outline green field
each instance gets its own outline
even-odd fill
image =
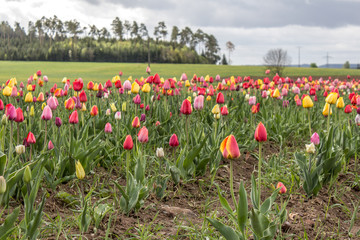
[[[109,63],[67,62],[34,62],[12,61],[0,61],[0,79],[3,81],[15,76],[18,80],[23,81],[38,70],[42,70],[43,74],[48,76],[50,81],[55,82],[60,82],[64,76],[72,80],[81,77],[85,82],[90,81],[104,81],[110,79],[121,71],[123,72],[125,79],[129,76],[136,78],[147,75],[145,71],[147,63]],[[151,64],[152,74],[159,73],[160,76],[166,78],[175,77],[179,78],[184,71],[189,78],[195,73],[199,76],[207,76],[205,75],[216,76],[218,73],[221,77],[236,76],[253,76],[260,77],[264,76],[265,67],[261,66],[234,66],[212,65],[190,64]],[[360,76],[360,70],[356,69],[336,69],[296,68],[292,67],[285,70],[285,75],[293,77],[302,76],[315,76],[319,77],[338,76],[345,76],[349,74],[354,77]]]

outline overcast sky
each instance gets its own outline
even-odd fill
[[[27,26],[28,21],[35,21],[43,16],[50,17],[56,15],[62,20],[78,19],[84,27],[94,23],[98,28],[107,27],[110,31],[110,25],[113,19],[118,16],[122,20],[136,21],[145,23],[150,33],[159,21],[165,21],[170,35],[172,26],[177,25],[180,29],[188,25],[194,32],[199,28],[206,32],[214,35],[218,40],[222,53],[227,53],[225,44],[228,40],[234,43],[235,49],[231,57],[233,65],[263,64],[263,55],[271,48],[282,48],[287,51],[292,59],[292,64],[298,64],[298,51],[300,46],[301,64],[314,62],[320,65],[325,64],[327,51],[331,57],[329,63],[343,63],[348,60],[352,63],[360,63],[360,0],[166,0],[64,0],[60,1],[40,0],[0,0],[0,21],[7,20],[12,26],[15,21],[19,21],[23,27]]]

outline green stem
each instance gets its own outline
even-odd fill
[[[259,157],[258,162],[259,160],[258,165],[258,203],[260,207],[261,204],[261,169],[262,161],[261,154],[262,144],[260,141],[259,146]]]
[[[329,134],[330,120],[330,115],[331,109],[331,105],[329,104],[328,114],[327,118],[328,116],[327,123],[327,131]]]
[[[46,150],[47,143],[46,139],[47,141],[47,121],[45,121],[45,131],[44,142],[44,146],[45,144],[44,149]]]
[[[10,121],[10,140],[9,147],[8,158],[8,162],[10,162],[12,150],[12,146],[13,130],[13,121]]]
[[[235,209],[237,209],[237,204],[234,192],[233,185],[233,160],[230,160],[230,190],[233,202]]]
[[[95,122],[95,117],[93,117],[93,123],[94,137],[96,135],[96,131]]]
[[[129,179],[130,163],[130,155],[129,150],[127,150],[126,157],[126,180],[128,183]]]
[[[310,113],[310,109],[308,109],[308,117],[309,127],[310,139],[312,135],[311,126],[311,120]]]

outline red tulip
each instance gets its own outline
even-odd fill
[[[83,102],[81,103],[86,102],[87,102],[87,98],[86,94],[84,90],[82,90],[79,95],[80,102]]]
[[[285,186],[282,182],[279,182],[277,185],[276,189],[277,187],[277,189],[280,188],[279,193],[282,194],[286,193],[287,190]]]
[[[109,80],[111,79],[107,80],[107,82],[105,84],[106,88],[112,88],[112,82]]]
[[[346,105],[344,112],[348,114],[352,112],[352,108],[351,105]]]
[[[171,147],[177,147],[179,144],[178,138],[176,134],[174,134],[170,137],[169,144]]]
[[[187,99],[185,99],[182,104],[180,110],[181,113],[185,115],[190,115],[192,111],[191,104],[189,100]]]
[[[222,107],[221,108],[221,112],[220,110],[221,115],[225,116],[229,114],[227,107],[228,106],[224,106]]]
[[[0,110],[1,112],[4,108],[4,104],[2,100],[0,98]]]
[[[123,144],[123,148],[126,150],[131,150],[133,147],[133,141],[131,135],[127,135],[125,140]]]
[[[77,110],[73,111],[69,117],[69,123],[72,124],[77,124],[79,122]]]
[[[222,92],[219,92],[216,99],[217,104],[223,104],[224,102],[224,94],[223,96]]]
[[[236,159],[240,157],[240,151],[236,140],[234,136],[232,135],[227,136],[222,142],[220,146],[220,151],[221,151],[224,158],[229,159]]]
[[[15,122],[22,122],[24,121],[24,117],[23,112],[21,108],[17,108],[16,111],[16,117]]]
[[[145,126],[141,128],[138,134],[138,138],[139,142],[144,143],[148,142],[148,130]]]
[[[257,127],[255,131],[254,137],[256,141],[261,142],[267,141],[267,132],[265,126],[261,123],[263,122],[260,122]]]
[[[94,84],[91,80],[89,83],[88,81],[87,88],[88,90],[92,90],[94,86]]]
[[[73,83],[73,87],[74,91],[81,91],[83,87],[83,83],[82,79],[76,79]]]
[[[135,128],[139,128],[140,126],[140,121],[138,117],[137,116],[133,119],[132,123],[132,127]]]
[[[29,132],[27,136],[26,140],[28,144],[35,144],[36,142],[36,140],[34,134],[31,132]]]
[[[115,87],[118,88],[122,88],[122,85],[120,80],[116,80],[118,81],[115,81]]]

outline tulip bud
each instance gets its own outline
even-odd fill
[[[263,122],[260,122],[257,127],[255,131],[254,137],[256,141],[261,142],[267,141],[267,132],[265,126],[261,123]]]
[[[29,166],[30,165],[27,165],[24,171],[23,180],[25,183],[30,183],[31,179],[32,179],[32,175],[31,170]]]
[[[2,176],[0,176],[0,194],[4,194],[6,191],[6,181],[4,177]]]
[[[105,130],[105,133],[112,133],[112,127],[110,123],[106,123],[105,128],[104,132]]]
[[[1,121],[2,125],[7,125],[8,119],[8,118],[5,113],[2,117],[2,120]]]
[[[164,157],[164,152],[163,148],[157,148],[156,151],[156,155],[159,159],[160,158]]]
[[[131,135],[127,135],[123,145],[123,148],[126,150],[131,150],[133,147],[133,141]]]
[[[316,145],[318,145],[320,142],[319,135],[315,132],[311,137],[311,142],[315,144]]]
[[[25,146],[23,145],[17,145],[15,148],[16,153],[20,155],[21,154],[25,153]]]
[[[121,111],[120,113],[119,111],[115,113],[115,120],[121,120]]]
[[[79,162],[81,161],[76,161],[75,165],[76,169],[76,177],[80,180],[84,179],[85,177],[85,172],[83,167],[81,163]]]
[[[52,150],[54,147],[54,146],[51,140],[48,142],[48,150]]]
[[[287,190],[285,186],[282,182],[279,182],[277,185],[276,189],[277,187],[277,189],[280,188],[279,193],[282,194],[286,193]]]
[[[105,113],[106,116],[110,116],[111,114],[111,110],[109,109],[107,109]]]
[[[61,118],[57,117],[56,117],[55,121],[55,125],[59,128],[62,124],[62,122]]]
[[[177,147],[179,144],[178,138],[176,134],[174,134],[170,137],[169,144],[171,147]]]
[[[315,147],[314,143],[310,143],[312,144],[307,144],[305,145],[306,149],[307,154],[308,153],[312,153],[311,154],[315,153]]]

